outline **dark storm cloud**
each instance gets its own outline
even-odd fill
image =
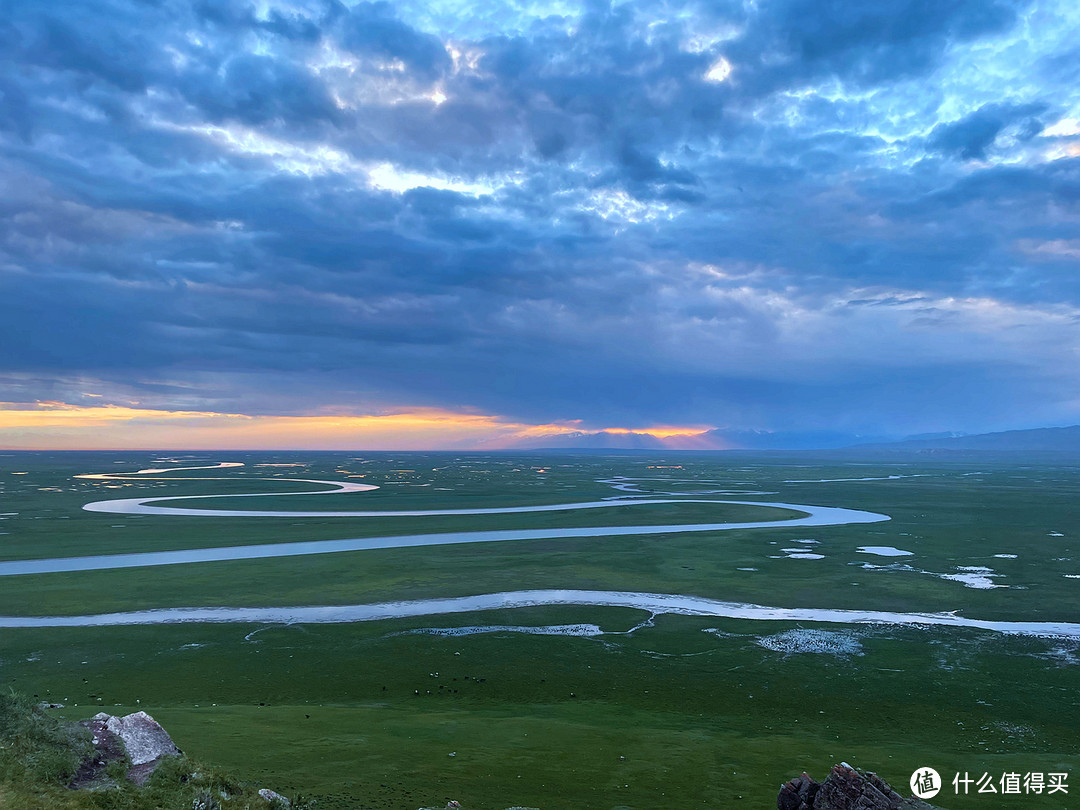
[[[1073,356],[1080,285],[1067,269],[1080,253],[1076,230],[1080,153],[1072,129],[1078,102],[1064,30],[1078,28],[1075,11],[983,0],[934,2],[586,3],[568,17],[511,5],[476,14],[465,4],[174,2],[12,3],[0,30],[0,379],[18,380],[17,397],[53,396],[62,379],[98,381],[103,391],[141,392],[146,404],[272,413],[397,404],[477,408],[529,420],[582,419],[601,425],[682,422],[760,428],[837,426],[875,432],[1011,426],[1028,419],[1066,419],[1078,394],[1054,357]]]
[[[1048,111],[1045,104],[1010,105],[993,103],[985,105],[959,121],[937,125],[931,133],[928,143],[930,148],[952,156],[957,156],[963,159],[985,159],[988,150],[1008,126],[1014,125],[1016,129],[1015,137],[1023,141],[1028,141],[1040,133],[1045,126],[1039,117]]]
[[[286,124],[316,122],[322,120],[334,122],[340,117],[324,86],[307,71],[268,56],[243,54],[229,59],[220,65],[216,71],[190,77],[185,86],[185,99],[196,105],[213,121],[234,120],[250,126],[257,126],[270,122],[282,122]]]
[[[419,32],[397,18],[392,4],[385,2],[361,2],[353,7],[343,21],[341,29],[341,43],[350,51],[360,54],[375,54],[402,61],[405,66],[426,75],[434,77],[446,72],[450,66],[451,61],[441,40],[435,36]]]
[[[885,84],[927,72],[941,61],[947,46],[1004,30],[1013,24],[1023,4],[996,0],[885,0],[873,3],[843,0],[822,3],[815,0],[790,0],[778,3],[752,19],[748,35],[740,41],[732,52],[752,62],[771,82],[784,81],[801,84],[812,77],[830,73],[859,85]]]

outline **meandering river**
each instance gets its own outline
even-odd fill
[[[515,507],[392,511],[306,511],[197,509],[158,505],[164,501],[279,496],[283,494],[262,492],[242,494],[156,497],[103,500],[85,504],[83,510],[116,514],[201,517],[378,518],[485,515],[639,507],[653,504],[696,503],[771,507],[799,512],[804,516],[770,521],[563,528],[449,532],[203,548],[153,552],[38,559],[0,562],[0,576],[84,571],[321,554],[364,550],[523,540],[627,536],[802,526],[829,526],[887,521],[887,515],[837,507],[753,501],[673,498],[612,500]],[[305,479],[287,480],[327,485],[331,488],[314,492],[284,493],[288,495],[331,495],[375,490],[375,485]],[[130,480],[135,475],[146,478],[166,470],[153,469],[127,474],[87,474],[82,478]],[[177,470],[206,469],[240,466],[234,462],[211,467],[173,468]],[[181,480],[236,480],[207,478]],[[275,478],[258,480],[283,481]]]
[[[282,497],[282,493],[248,493],[242,494],[134,498],[99,501],[86,504],[84,510],[101,513],[198,517],[379,518],[526,513],[624,507],[676,503],[715,503],[777,508],[799,512],[801,517],[768,521],[455,532],[252,545],[0,562],[0,576],[70,572],[318,554],[375,549],[521,540],[647,535],[803,526],[830,526],[888,521],[887,515],[838,507],[772,502],[678,498],[626,499],[515,507],[392,511],[306,511],[198,509],[161,505],[164,501],[270,496]],[[1013,622],[970,619],[951,613],[903,613],[884,611],[770,607],[687,595],[585,590],[527,590],[445,598],[352,605],[275,607],[176,608],[75,616],[42,616],[0,617],[0,628],[107,626],[191,622],[274,623],[343,623],[549,605],[609,606],[633,608],[662,613],[771,621],[794,621],[842,624],[894,624],[972,628],[1003,633],[1080,639],[1080,624],[1064,622]],[[201,467],[144,470],[125,474],[89,474],[79,477],[94,479],[150,478],[160,473],[243,466],[236,462]],[[375,485],[306,479],[287,479],[329,486],[328,490],[284,494],[297,495],[356,493],[378,489]],[[191,478],[182,480],[232,480],[236,479]]]

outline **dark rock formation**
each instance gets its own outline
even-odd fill
[[[933,810],[932,806],[916,798],[904,798],[887,783],[872,772],[863,773],[843,763],[833,767],[828,777],[820,784],[805,773],[782,786],[777,801],[777,810]]]

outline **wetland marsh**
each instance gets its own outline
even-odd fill
[[[925,460],[884,461],[677,454],[592,455],[251,453],[162,455],[131,453],[3,454],[0,458],[0,566],[26,561],[415,537],[445,533],[503,535],[503,542],[365,546],[325,553],[19,574],[0,578],[0,673],[6,685],[61,703],[66,717],[144,709],[162,721],[186,751],[282,789],[318,796],[321,808],[416,807],[457,799],[467,807],[681,807],[772,806],[779,783],[805,769],[818,774],[842,758],[903,785],[916,766],[951,771],[1074,771],[1080,749],[1077,619],[1080,555],[1074,553],[1080,469],[1067,465]],[[85,504],[161,498],[200,515],[86,511]],[[987,807],[987,796],[941,796],[942,807]],[[1016,806],[1068,807],[1060,796],[1015,797]],[[312,480],[363,485],[328,498]],[[327,515],[328,510],[413,513],[395,516]],[[876,518],[841,524],[837,509]],[[829,506],[832,524],[799,505]],[[162,472],[227,462],[244,466]],[[556,505],[604,503],[577,511]]]

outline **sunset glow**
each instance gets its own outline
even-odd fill
[[[257,415],[195,411],[169,411],[114,405],[82,406],[52,401],[30,404],[0,403],[0,446],[18,450],[73,449],[340,449],[410,450],[421,449],[504,449],[528,444],[530,438],[577,434],[585,429],[579,424],[524,424],[493,415],[434,409],[415,409],[375,414]],[[646,433],[661,437],[694,437],[704,430],[666,426],[636,430],[598,427],[591,430],[617,434]]]

